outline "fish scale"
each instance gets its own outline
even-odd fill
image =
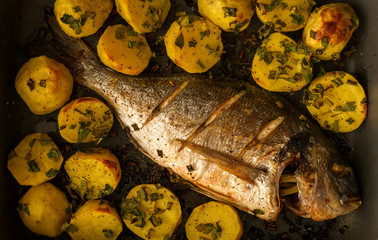
[[[284,205],[298,215],[316,220],[330,219],[354,210],[361,204],[352,170],[342,159],[333,146],[316,125],[305,119],[300,119],[301,114],[280,96],[267,92],[244,81],[218,78],[214,76],[212,80],[205,76],[183,74],[127,76],[112,71],[101,64],[94,52],[80,40],[71,38],[63,34],[56,25],[54,18],[49,18],[49,24],[57,39],[66,46],[47,44],[44,52],[65,64],[71,71],[77,82],[95,91],[108,102],[123,127],[127,128],[129,136],[140,150],[158,164],[171,170],[196,186],[196,190],[214,198],[226,202],[266,220],[275,220]],[[290,164],[296,168],[293,173],[297,182],[298,193],[290,198],[280,197],[279,190],[282,171]],[[332,168],[333,164],[337,164],[338,168]]]

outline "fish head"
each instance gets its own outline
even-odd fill
[[[338,216],[346,214],[358,208],[361,204],[361,199],[359,195],[356,181],[351,167],[343,161],[341,155],[336,151],[319,144],[314,144],[307,148],[303,157],[299,160],[295,175],[297,182],[298,192],[297,201],[295,205],[298,215],[310,218],[317,221],[321,221],[334,218]]]

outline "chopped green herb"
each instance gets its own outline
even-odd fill
[[[142,24],[143,27],[148,29],[150,26],[150,25],[147,21]]]
[[[323,37],[321,41],[321,45],[325,48],[327,48],[329,43],[327,37]]]
[[[275,25],[273,23],[269,22],[266,23],[265,22],[263,26],[259,28],[258,33],[259,33],[259,37],[260,39],[264,39],[268,37],[270,34],[270,33],[274,31],[275,27]]]
[[[357,23],[358,24],[356,19],[355,18],[351,18],[350,21],[351,21],[351,25],[349,25],[349,29],[351,32],[356,25],[357,27]]]
[[[360,103],[361,104],[367,103],[367,99],[365,98],[364,97]]]
[[[209,36],[210,35],[210,31],[209,30],[205,30],[207,31],[200,32],[200,40],[204,40],[202,39],[206,36]]]
[[[339,76],[343,79],[346,75],[346,73],[342,71],[338,71]]]
[[[70,129],[75,129],[76,127],[76,125],[75,124],[71,124],[69,128]]]
[[[317,32],[316,32],[312,30],[310,30],[310,36],[312,39],[316,39]]]
[[[343,107],[341,106],[340,105],[335,107],[334,110],[335,111],[339,111],[346,112],[355,111],[356,109],[356,104],[353,100],[353,102],[346,102]]]
[[[350,85],[356,86],[359,84],[356,82],[348,79],[346,83]]]
[[[75,6],[73,9],[73,12],[76,13],[81,11],[81,10],[79,6]]]
[[[252,214],[256,216],[256,215],[260,214],[261,215],[265,214],[263,213],[265,212],[259,209],[254,209],[252,212]]]
[[[159,200],[159,194],[157,193],[152,193],[150,196],[151,200],[154,201]]]
[[[177,46],[181,49],[183,48],[184,44],[184,37],[182,33],[176,38],[175,43],[176,47]]]
[[[42,80],[39,82],[39,86],[45,88],[46,88],[46,81],[48,80]]]
[[[350,118],[345,121],[350,125],[354,123],[356,121],[354,119]]]
[[[49,152],[48,151],[47,155],[50,159],[54,159],[54,161],[57,161],[59,157],[59,153],[57,149],[53,148],[51,148]]]
[[[339,120],[335,120],[332,125],[331,128],[332,131],[339,132]]]
[[[105,191],[108,195],[109,194],[113,192],[113,188],[108,184],[105,184],[105,186],[104,193]]]
[[[121,27],[118,27],[115,31],[115,38],[119,40],[124,40],[125,38],[125,30],[126,32],[125,28]]]
[[[69,25],[70,28],[74,30],[77,35],[81,33],[82,33],[82,31],[80,27],[81,26],[85,24],[86,19],[86,17],[84,22],[83,17],[85,15],[81,15],[81,20],[80,22],[73,17],[72,15],[64,14],[60,19],[63,23]]]
[[[338,88],[340,86],[344,84],[343,83],[341,80],[342,79],[336,78],[332,80],[330,80],[334,83],[335,83]]]
[[[78,136],[77,143],[79,143],[83,142],[86,137],[92,132],[90,129],[86,128],[82,128],[82,127],[81,125],[78,131]]]
[[[136,131],[140,130],[137,124],[135,123],[131,125],[134,130],[135,131]]]
[[[269,79],[276,79],[276,77],[277,71],[271,70],[270,71],[268,78]]]
[[[328,129],[332,128],[331,127],[328,122],[329,121],[325,121],[324,124],[324,128]]]
[[[205,67],[202,62],[198,59],[196,63],[196,64],[200,66],[202,70],[206,68]]]
[[[152,234],[153,230],[154,229],[150,228],[147,234],[147,239],[150,239]]]
[[[57,175],[59,171],[55,169],[51,168],[47,173],[46,171],[46,176],[50,178],[55,177]]]
[[[152,216],[148,219],[152,224],[155,228],[156,227],[162,224],[162,219],[153,215],[154,216]]]
[[[33,139],[29,144],[30,147],[32,148],[36,141],[36,139]]]
[[[208,233],[212,232],[215,227],[212,223],[202,223],[198,224],[195,228],[196,230],[205,234],[210,234]]]
[[[219,224],[219,222],[216,222],[216,226],[215,226],[211,223],[202,223],[198,224],[195,228],[196,230],[205,234],[210,234],[211,232],[211,236],[212,240],[216,240],[219,238],[221,238],[222,229]]]
[[[173,204],[172,202],[168,202],[167,205],[167,210],[170,210]]]
[[[67,206],[69,207],[65,208],[65,213],[67,214],[71,214],[72,213],[71,206]]]
[[[222,6],[222,10],[224,11],[224,18],[227,17],[236,17],[237,8],[223,7]]]
[[[63,125],[59,127],[59,130],[63,130],[68,126],[65,125]]]
[[[113,235],[113,234],[112,230],[108,229],[103,229],[102,231],[105,237],[107,238],[111,238]]]
[[[131,49],[135,46],[136,46],[138,42],[136,41],[130,41],[129,39],[128,44],[128,48],[132,48]]]
[[[30,216],[30,211],[28,207],[29,204],[25,203],[25,204],[20,203],[20,205],[19,203],[17,209],[18,211],[22,211],[24,212]]]
[[[38,166],[37,162],[34,161],[36,160],[30,160],[32,161],[28,161],[27,163],[29,167],[28,171],[31,172],[39,172],[40,170],[39,166]]]
[[[267,51],[265,47],[258,47],[257,50],[257,55],[260,56],[260,60],[264,60],[264,62],[268,65],[272,62],[274,57],[273,56],[273,52]]]
[[[298,13],[294,14],[292,14],[289,16],[293,18],[292,21],[293,22],[297,24],[298,25],[302,25],[304,23],[304,19],[303,15],[302,15]]]
[[[189,47],[195,47],[197,44],[196,40],[192,40],[194,41],[189,41]]]
[[[281,2],[283,0],[272,0],[271,3],[272,4],[262,4],[262,5],[266,12],[270,12],[274,10],[276,6],[278,6]],[[259,5],[259,8],[261,8],[261,5]]]
[[[33,91],[35,87],[35,83],[30,77],[27,82],[28,83],[26,83],[30,90],[31,91]]]
[[[285,3],[280,3],[280,4],[282,8],[282,10],[284,10],[289,6]]]
[[[195,170],[192,165],[188,165],[186,166],[189,172],[191,172]]]
[[[236,34],[238,34],[239,33],[241,28],[242,28],[247,24],[249,23],[249,19],[245,19],[244,21],[239,23],[235,25],[234,32]]]
[[[62,231],[69,233],[73,233],[78,231],[77,227],[75,225],[71,224],[70,224],[67,222],[65,222],[62,226],[62,228],[61,226]]]

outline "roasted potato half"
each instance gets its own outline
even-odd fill
[[[300,90],[312,80],[312,65],[310,60],[311,52],[301,43],[296,43],[295,41],[281,33],[274,33],[264,40],[261,46],[257,50],[252,63],[252,76],[258,85],[267,90],[277,92],[290,92]]]
[[[71,143],[96,142],[100,142],[103,138],[107,136],[114,123],[113,115],[109,107],[99,100],[95,98],[87,97],[83,97],[72,101],[63,107],[60,111],[58,117],[58,121],[59,131],[62,137],[67,141]]]
[[[81,240],[85,239],[90,240],[115,240],[122,231],[123,230],[121,217],[119,215],[117,211],[108,201],[104,200],[90,200],[86,202],[75,212],[70,221],[70,223],[64,223],[63,230],[67,232],[73,240]]]
[[[265,24],[274,24],[274,30],[280,32],[284,32],[295,31],[300,29],[304,27],[310,14],[312,7],[315,6],[315,2],[312,0],[284,0],[280,1],[274,0],[257,0],[256,7],[256,12],[259,19]]]
[[[33,114],[42,115],[50,113],[62,107],[69,99],[72,92],[73,84],[73,79],[69,70],[63,65],[56,61],[45,56],[40,56],[31,59],[21,67],[16,77],[15,86],[17,92],[25,102]]]
[[[167,16],[171,6],[170,0],[154,0],[142,1],[120,0],[115,0],[116,5],[118,13],[128,22],[133,29],[139,33],[147,33],[156,31],[164,22]]]
[[[19,184],[25,186],[29,185],[34,186],[43,183],[52,179],[57,175],[63,161],[63,156],[51,138],[46,133],[35,133],[26,136],[9,155],[8,158],[7,167]]]
[[[70,219],[71,215],[71,206],[66,196],[59,188],[48,182],[42,184],[32,187],[23,195],[19,201],[17,210],[18,210],[20,217],[25,226],[33,232],[39,234],[50,237],[58,237],[62,232],[61,228],[64,223]]]
[[[230,0],[226,1],[222,0],[198,0],[198,10],[201,16],[209,20],[220,28],[224,31],[229,32],[233,32],[237,33],[246,29],[249,25],[254,12],[252,8],[252,4],[250,0]]]
[[[323,128],[337,132],[349,132],[358,128],[366,117],[367,111],[367,107],[366,96],[364,90],[357,80],[351,74],[341,71],[337,71],[335,72],[330,72],[321,77],[315,79],[309,86],[308,91],[305,91],[304,101],[309,111],[312,115],[319,123]]]
[[[181,209],[179,200],[171,191],[159,184],[144,184],[135,187],[131,190],[121,205],[121,215],[127,227],[138,236],[144,239],[159,240],[170,239],[175,230],[181,222]]]
[[[118,158],[112,153],[109,150],[101,148],[92,148],[77,152],[66,161],[64,167],[70,179],[70,187],[80,195],[82,199],[96,199],[112,193],[118,185],[121,177],[121,170]]]
[[[243,233],[243,226],[239,216],[237,212],[233,207],[226,204],[214,201],[212,201],[201,205],[195,208],[189,217],[185,225],[186,235],[189,240],[208,239],[231,240],[236,240],[240,239]]]
[[[304,29],[302,37],[303,41],[313,52],[316,57],[323,60],[338,59],[342,50],[346,45],[359,24],[359,19],[351,6],[345,3],[333,3],[331,4],[327,4],[315,9],[311,14]]]
[[[136,32],[129,26],[127,27],[121,24],[113,26],[109,26],[100,38],[97,47],[98,55],[103,63],[114,70],[129,75],[136,75],[142,72],[147,67],[152,54],[151,50],[144,36]]]
[[[186,15],[173,22],[166,34],[164,39],[168,57],[177,65],[179,66],[189,73],[200,73],[205,72],[215,65],[220,59],[223,49],[223,45],[221,39],[221,30],[214,24],[202,17],[194,15]]]
[[[108,17],[113,7],[113,0],[55,0],[54,11],[58,23],[61,28],[67,35],[78,38],[85,37],[96,33],[103,24]]]

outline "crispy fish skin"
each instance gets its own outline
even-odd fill
[[[172,170],[201,189],[206,194],[214,198],[231,203],[237,207],[266,220],[275,220],[284,205],[298,215],[320,221],[348,213],[358,207],[361,203],[352,170],[342,159],[340,155],[318,127],[308,120],[302,120],[300,113],[282,98],[242,81],[222,79],[211,80],[199,75],[174,74],[163,76],[155,75],[132,77],[113,72],[101,64],[94,53],[80,40],[67,37],[57,29],[53,22],[48,20],[58,40],[66,46],[54,43],[54,51],[44,52],[62,62],[70,69],[77,82],[95,91],[104,98],[113,109],[121,124],[129,130],[129,134],[140,150],[161,166]],[[296,165],[295,175],[299,192],[296,196],[288,198],[279,198],[279,183],[282,170],[290,164]]]

